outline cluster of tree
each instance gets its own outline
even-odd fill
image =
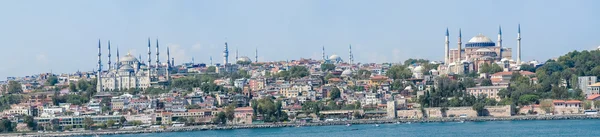
[[[493,99],[488,99],[484,97],[476,97],[465,93],[466,88],[474,87],[476,85],[472,78],[464,78],[460,81],[451,80],[447,77],[439,77],[435,86],[437,88],[433,88],[429,91],[419,97],[419,103],[424,107],[453,107],[468,106],[472,106],[477,103],[482,103],[485,105],[495,105],[498,103]]]
[[[10,106],[13,104],[19,104],[23,97],[21,95],[15,94],[7,94],[9,95],[4,95],[0,97],[0,111],[7,110],[5,109],[10,109]]]
[[[341,94],[341,92],[339,88],[335,87],[334,86],[330,92],[329,91],[328,97],[333,100],[335,100],[339,98],[340,98]]]
[[[361,69],[357,71],[355,75],[353,75],[353,78],[356,79],[369,79],[372,73],[371,71],[365,69]]]
[[[171,88],[175,88],[182,89],[189,91],[191,91],[193,87],[194,88],[198,87],[203,91],[206,93],[213,91],[225,91],[225,88],[214,83],[214,80],[218,78],[220,76],[205,74],[207,75],[199,75],[191,76],[175,79],[171,82]]]
[[[236,64],[244,66],[250,65],[252,62],[250,61],[237,61]]]
[[[353,103],[343,103],[337,102],[333,100],[328,100],[330,101],[308,101],[302,104],[302,109],[306,114],[310,114],[313,113],[319,115],[320,115],[320,111],[329,110],[357,110],[362,108],[361,102],[357,101]]]
[[[284,80],[289,80],[295,78],[300,78],[308,76],[310,74],[307,68],[303,66],[293,66],[288,70],[282,71],[276,74],[276,77],[286,79]]]
[[[328,63],[325,63],[321,64],[320,69],[321,67],[321,71],[327,72],[325,71],[331,71],[335,70],[336,66],[334,64]]]
[[[411,78],[413,74],[412,71],[405,66],[401,65],[394,65],[387,70],[386,75],[387,76],[392,79],[396,80],[401,79],[406,79]]]
[[[6,119],[2,119],[0,122],[0,133],[5,133],[17,131],[15,130],[16,128],[16,123],[9,121],[11,120]]]
[[[288,114],[282,111],[282,105],[281,101],[275,101],[271,98],[263,98],[256,100],[252,100],[251,107],[252,107],[254,112],[254,116],[253,117],[255,118],[259,116],[266,122],[276,122],[287,121],[288,119]]]
[[[18,94],[23,92],[22,87],[20,83],[16,81],[9,81],[8,86],[7,86],[5,91],[7,91],[7,93],[12,94]]]
[[[59,82],[57,77],[54,75],[49,76],[46,80],[45,85],[48,86],[53,86]]]
[[[423,72],[420,72],[425,74],[429,74],[429,70],[436,69],[438,68],[439,64],[433,64],[429,61],[431,60],[421,59],[413,59],[411,58],[405,61],[404,60],[404,65],[408,67],[408,66],[416,64],[418,64],[423,67]]]
[[[494,73],[505,71],[504,70],[502,67],[495,63],[490,64],[486,63],[483,63],[479,68],[479,73],[495,74]]]

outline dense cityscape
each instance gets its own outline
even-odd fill
[[[595,115],[600,104],[600,83],[596,80],[600,73],[600,50],[574,51],[562,56],[542,62],[521,60],[520,24],[518,28],[516,58],[513,59],[512,48],[502,47],[502,28],[498,29],[498,38],[496,42],[481,34],[474,36],[463,46],[459,29],[456,49],[450,49],[450,32],[446,30],[445,44],[443,61],[423,59],[409,59],[401,63],[355,63],[350,44],[348,60],[336,55],[329,55],[323,45],[321,59],[302,59],[273,62],[262,62],[258,60],[258,49],[253,60],[246,56],[238,56],[236,50],[234,62],[229,62],[230,51],[227,43],[224,44],[222,63],[199,63],[189,62],[177,64],[170,55],[168,46],[165,55],[159,54],[160,44],[158,40],[154,43],[148,38],[148,51],[146,59],[128,54],[121,56],[117,48],[113,58],[110,42],[98,41],[98,65],[96,71],[59,74],[46,73],[20,77],[9,77],[1,83],[0,109],[2,113],[0,132],[36,132],[99,130],[107,129],[118,130],[152,129],[157,130],[189,126],[224,126],[287,123],[301,124],[366,119],[418,119],[441,118],[506,117],[526,115]],[[164,56],[167,62],[160,62]]]

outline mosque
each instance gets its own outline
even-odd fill
[[[517,41],[517,61],[512,60],[512,48],[507,48],[502,46],[502,32],[499,26],[498,37],[497,42],[494,42],[489,38],[481,34],[479,34],[473,37],[466,43],[464,48],[462,48],[462,34],[459,28],[458,45],[458,49],[449,49],[449,33],[448,29],[446,30],[445,43],[445,53],[444,64],[439,66],[439,70],[448,74],[452,73],[457,74],[463,74],[473,72],[478,72],[480,65],[487,64],[496,63],[503,67],[506,70],[516,67],[521,64],[520,43],[520,25],[518,26]]]
[[[101,55],[101,45],[99,40],[98,47],[98,81],[97,85],[102,85],[97,87],[98,92],[118,90],[125,90],[133,88],[138,89],[145,89],[149,87],[161,87],[168,83],[170,79],[169,72],[174,63],[174,59],[170,58],[169,48],[167,47],[167,63],[161,63],[159,59],[159,50],[158,39],[156,42],[156,64],[152,65],[151,54],[151,46],[150,39],[148,39],[148,56],[147,63],[140,62],[141,58],[137,58],[129,53],[123,57],[119,57],[119,50],[116,51],[116,61],[113,65],[110,60],[111,60],[110,40],[108,43],[108,69],[104,71],[102,70]]]

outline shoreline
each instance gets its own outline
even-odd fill
[[[14,133],[0,134],[0,136],[12,136],[35,137],[57,137],[80,136],[108,135],[129,134],[157,133],[170,132],[188,132],[192,131],[215,130],[251,129],[258,128],[279,128],[286,127],[309,126],[323,126],[342,125],[351,124],[355,125],[366,124],[391,124],[400,122],[401,123],[433,123],[456,122],[474,122],[497,121],[518,121],[541,120],[575,120],[596,119],[600,119],[600,117],[596,115],[561,115],[559,116],[555,115],[553,116],[522,116],[500,117],[483,117],[461,118],[440,118],[418,119],[389,119],[367,120],[356,120],[340,121],[326,122],[304,123],[286,123],[266,124],[244,125],[238,125],[216,126],[209,125],[181,127],[172,127],[165,129],[149,129],[127,130],[111,130],[89,131],[56,132],[50,133],[40,133],[36,132],[22,133]]]

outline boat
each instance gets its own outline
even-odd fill
[[[411,124],[411,122],[407,122],[406,124]]]
[[[464,123],[466,121],[462,120],[458,123]]]
[[[379,127],[379,125],[377,124],[375,124],[375,127]]]
[[[397,122],[394,124],[401,124],[401,122]]]
[[[350,124],[345,125],[348,127],[349,127],[352,125]]]

